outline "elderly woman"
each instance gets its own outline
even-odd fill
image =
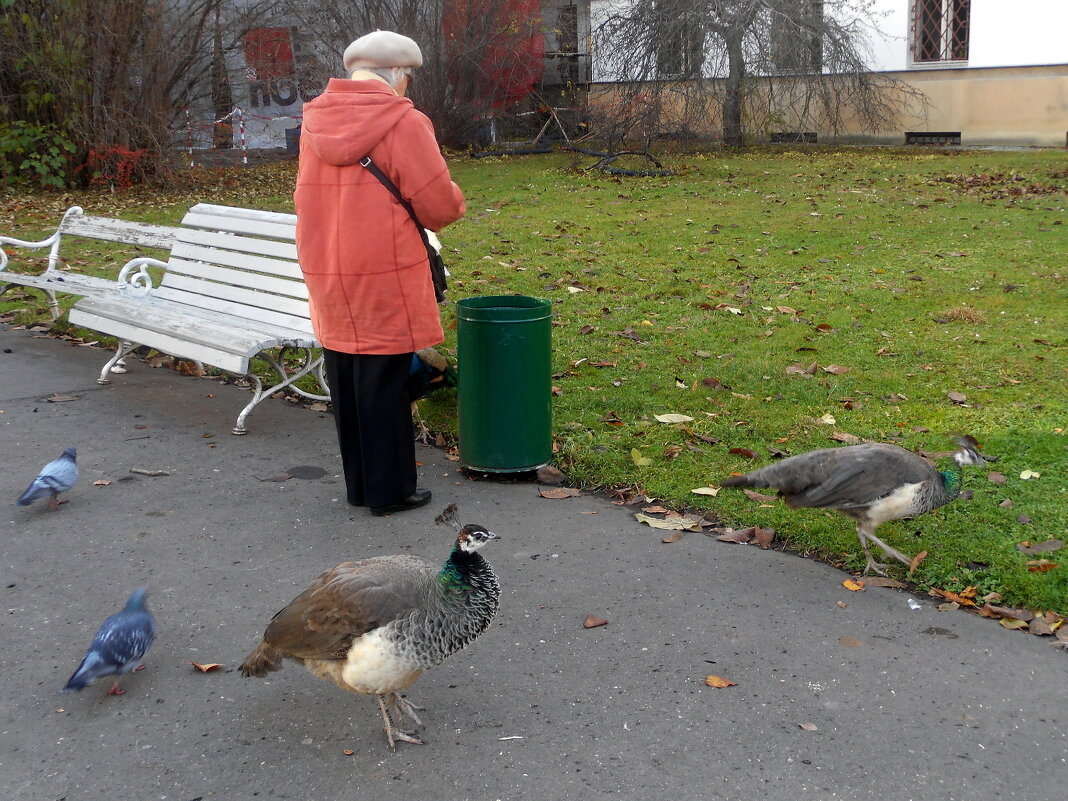
[[[375,31],[354,41],[343,54],[348,79],[330,79],[324,93],[304,106],[296,196],[298,258],[309,290],[312,324],[323,347],[349,503],[383,515],[416,508],[430,501],[431,492],[417,487],[411,407],[406,385],[413,352],[442,342],[443,333],[424,244],[413,218],[384,185],[360,163],[367,155],[392,182],[426,228],[436,231],[464,216],[464,196],[451,178],[430,122],[405,96],[414,70],[423,64],[420,49],[412,39],[389,31]]]

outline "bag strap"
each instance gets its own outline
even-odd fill
[[[433,247],[430,243],[425,228],[420,222],[412,206],[401,194],[398,188],[392,181],[372,160],[368,154],[360,160],[359,164],[364,167],[382,183],[405,209],[415,223],[422,239],[428,249]]]

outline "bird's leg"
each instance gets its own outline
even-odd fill
[[[114,681],[113,685],[107,692],[107,694],[117,696],[125,694],[126,691],[120,689],[118,683],[117,677]]]
[[[413,416],[417,430],[416,440],[425,445],[430,444],[430,431],[426,425],[418,409],[418,401],[412,401],[411,406]]]
[[[886,554],[895,558],[907,565],[911,566],[912,560],[903,554],[877,538],[873,532],[865,530],[863,526],[858,525],[857,530],[858,537],[867,558],[867,564],[864,571],[865,575],[872,571],[884,576],[888,575],[885,570],[888,565],[875,561],[870,552],[868,544],[869,540],[881,548]]]
[[[406,717],[413,722],[416,729],[420,728],[424,725],[415,710],[423,710],[423,707],[417,706],[405,697],[394,693],[392,696],[391,706],[397,711],[400,716]]]
[[[384,721],[384,726],[387,739],[392,750],[396,751],[395,739],[415,744],[423,744],[422,741],[414,737],[409,733],[395,727],[387,709],[385,698],[388,698],[390,706],[394,705],[397,697],[394,693],[390,693],[386,696],[378,695],[377,698],[382,716]]]

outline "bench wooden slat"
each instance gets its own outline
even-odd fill
[[[206,203],[197,203],[189,209],[191,213],[212,215],[224,217],[231,217],[236,219],[263,220],[296,227],[297,219],[295,214],[289,213],[268,211],[248,208],[219,205]]]
[[[189,228],[200,228],[212,231],[222,231],[285,241],[293,241],[295,236],[295,225],[268,220],[229,216],[215,216],[195,213],[191,211],[184,216],[181,226]]]
[[[85,295],[116,291],[116,280],[56,270],[52,270],[38,275],[30,275],[5,271],[0,271],[0,285],[6,284],[9,278],[15,278],[10,283],[27,286],[46,291]]]
[[[269,258],[242,252],[210,248],[183,242],[177,242],[171,251],[172,261],[176,259],[182,262],[189,260],[238,268],[244,271],[248,271],[250,275],[260,273],[292,279],[291,283],[303,283],[303,275],[299,266],[296,262]]]
[[[94,216],[72,215],[65,220],[60,230],[65,235],[79,236],[132,245],[168,250],[174,242],[180,229],[168,226]]]
[[[173,304],[155,302],[154,298],[127,298],[87,297],[71,308],[70,319],[72,324],[85,326],[109,335],[139,343],[178,357],[198,360],[240,375],[248,374],[250,359],[265,348],[287,345],[293,347],[310,347],[314,339],[303,332],[278,329],[266,335],[263,328],[255,325],[244,325],[242,320],[198,311],[194,309],[176,309]],[[131,309],[137,310],[139,314],[131,315]]]
[[[164,279],[172,272],[204,278],[211,283],[218,282],[220,286],[228,284],[256,289],[289,297],[296,297],[306,300],[308,297],[307,286],[302,282],[253,273],[180,259],[172,257],[168,264],[168,269]],[[214,290],[206,286],[206,292],[211,295]]]
[[[230,233],[193,229],[183,229],[178,232],[177,241],[217,248],[295,261],[297,257],[295,242],[258,239],[240,236]]]
[[[305,332],[309,337],[313,336],[306,302],[270,296],[239,288],[231,288],[225,292],[217,289],[215,298],[201,294],[195,294],[195,302],[204,308],[276,326],[283,326]],[[188,303],[190,299],[190,284],[194,293],[199,287],[199,279],[193,279],[182,276],[171,276],[164,285],[152,291],[154,296],[179,303]],[[258,306],[269,299],[273,299],[268,306]]]

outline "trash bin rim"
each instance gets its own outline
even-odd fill
[[[461,299],[456,302],[458,319],[470,322],[515,323],[535,322],[551,318],[552,314],[552,302],[546,299],[522,295],[499,295],[497,296],[477,296]]]

